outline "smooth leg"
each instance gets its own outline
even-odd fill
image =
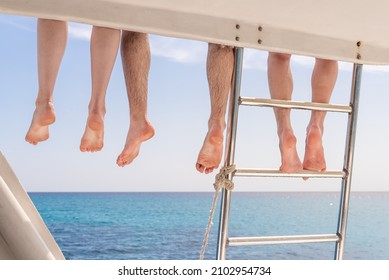
[[[91,44],[91,63],[92,85],[92,91],[91,98],[88,109],[90,109],[84,134],[81,140],[80,149],[83,152],[92,152],[99,151],[103,148],[104,132],[104,117],[106,112],[105,101],[106,93],[110,78],[117,55],[120,42],[120,30],[94,26],[92,31]]]
[[[279,138],[279,146],[281,154],[281,164],[280,171],[288,173],[300,172],[303,168],[297,152],[296,146],[297,140],[292,129],[290,117],[290,109],[275,108],[274,110],[277,126],[277,131]],[[274,99],[287,100],[291,99],[293,88],[293,81],[290,66],[290,54],[269,53],[268,62],[268,78],[271,97]]]
[[[55,122],[55,115],[53,101],[53,93],[56,80],[63,55],[66,47],[67,37],[67,23],[60,21],[42,19],[38,19],[37,28],[37,40],[38,80],[39,86],[38,95],[36,101],[36,108],[33,115],[30,127],[25,137],[26,141],[34,145],[49,138],[49,125]]]
[[[310,121],[308,125],[307,130],[305,153],[303,164],[303,169],[322,172],[326,170],[326,163],[324,154],[324,150],[322,142],[322,138],[324,130],[324,123],[326,112],[318,111],[312,111]],[[316,59],[315,67],[312,76],[312,102],[329,103],[337,78],[338,72],[338,65],[337,61],[318,59]]]

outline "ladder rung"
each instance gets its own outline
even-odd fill
[[[319,172],[303,170],[302,172],[296,173],[284,173],[279,170],[251,169],[236,169],[233,175],[237,177],[284,177],[307,178],[346,178],[346,172],[342,171],[331,171]]]
[[[284,236],[278,236],[256,237],[232,237],[228,239],[228,246],[233,246],[254,245],[287,244],[308,243],[331,242],[336,242],[340,241],[340,237],[336,234],[324,234],[322,235],[306,235]]]
[[[353,111],[351,106],[322,103],[306,102],[302,102],[286,100],[268,99],[257,98],[247,97],[240,97],[239,102],[240,105],[252,106],[273,107],[283,108],[296,109],[312,110],[337,112],[350,113]]]

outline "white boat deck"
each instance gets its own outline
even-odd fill
[[[18,0],[1,0],[0,5],[0,13],[64,20],[150,33],[168,36],[192,39],[229,45],[298,54],[365,64],[389,64],[389,34],[387,30],[389,23],[387,12],[389,8],[389,2],[384,0],[361,1],[347,0],[329,0],[325,1],[289,0],[184,0],[70,0],[36,0],[32,1]]]

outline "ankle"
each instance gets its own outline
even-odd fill
[[[104,117],[106,113],[106,109],[105,104],[100,105],[98,104],[92,104],[90,103],[88,107],[89,116],[90,115],[97,115],[103,117]]]
[[[223,118],[223,120],[217,119],[212,119],[210,118],[208,122],[208,129],[211,130],[218,130],[222,132],[224,131],[226,127],[226,123],[225,122]]]
[[[307,135],[311,134],[312,133],[318,133],[322,136],[324,132],[324,126],[321,124],[314,123],[310,123],[307,128],[306,133],[307,131]]]
[[[49,107],[53,107],[53,100],[50,98],[40,98],[38,97],[35,102],[35,106],[38,107],[44,107],[48,106]]]
[[[288,137],[293,136],[294,138],[294,133],[292,128],[281,128],[277,130],[277,133],[280,138]]]

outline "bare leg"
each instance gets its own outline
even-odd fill
[[[307,130],[305,154],[303,164],[304,169],[315,171],[326,171],[326,164],[324,155],[324,151],[322,143],[322,137],[324,130],[324,121],[326,114],[325,112],[317,111],[312,111],[311,118]],[[316,59],[315,67],[312,76],[312,102],[329,103],[336,81],[338,72],[338,66],[337,61],[326,60],[320,59]]]
[[[123,30],[121,46],[121,51],[123,67],[130,109],[130,127],[127,136],[126,142],[123,150],[117,159],[117,164],[122,167],[132,162],[139,153],[142,142],[147,140],[154,136],[154,129],[148,120],[147,114],[148,75],[150,67],[150,48],[147,34],[132,32]]]
[[[39,142],[47,140],[49,137],[49,125],[55,122],[55,115],[53,103],[53,93],[56,80],[61,61],[65,50],[67,38],[67,23],[65,22],[52,20],[38,19],[37,28],[37,37],[38,49],[37,53],[38,57],[38,80],[39,86],[38,95],[36,101],[36,106],[30,127],[25,137],[25,140],[30,143],[35,145]]]
[[[80,149],[83,152],[92,152],[99,151],[103,148],[104,132],[104,117],[106,112],[105,103],[106,92],[119,47],[120,41],[120,30],[94,26],[92,31],[91,44],[91,62],[92,84],[92,94],[88,109],[89,109],[89,114],[84,134],[81,140]]]
[[[302,171],[303,167],[297,153],[296,144],[297,141],[292,128],[290,118],[290,109],[285,109],[275,108],[274,111],[277,124],[277,131],[279,138],[279,146],[281,154],[281,159],[282,163],[280,169],[283,172],[290,173]],[[290,100],[292,95],[293,87],[293,81],[290,66],[290,55],[277,53],[269,53],[268,62],[268,78],[270,91],[272,99]]]
[[[208,123],[208,131],[201,149],[199,153],[196,165],[196,169],[200,172],[210,173],[219,166],[222,155],[225,124],[225,116],[229,90],[230,90],[234,63],[234,54],[232,48],[213,44],[209,44],[208,50],[207,69],[207,74],[209,86],[211,103],[211,111]]]

